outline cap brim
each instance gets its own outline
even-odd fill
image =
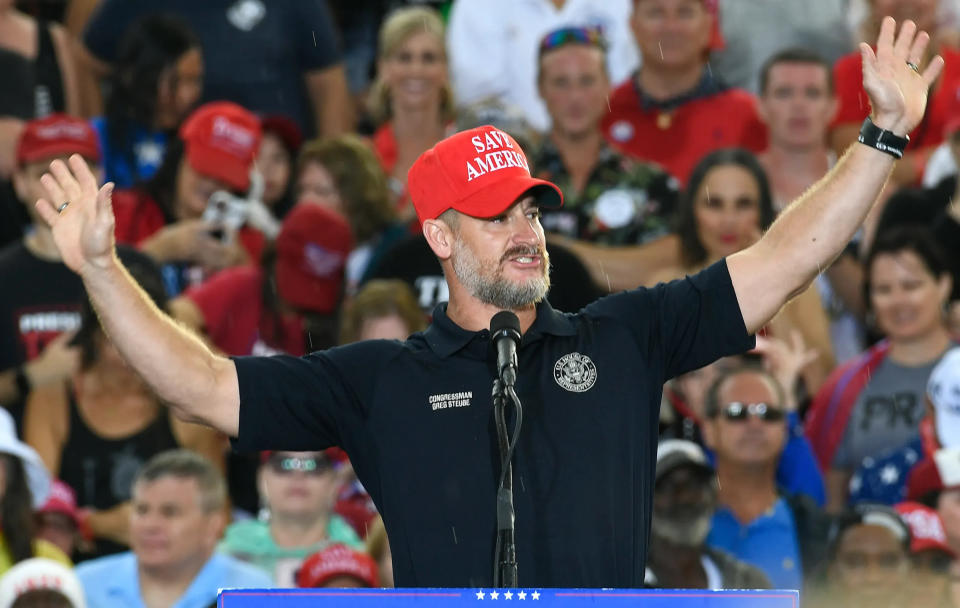
[[[556,185],[548,181],[526,176],[517,176],[499,181],[451,205],[452,208],[471,217],[486,218],[494,217],[502,213],[515,203],[528,195],[534,197],[538,205],[549,208],[557,208],[562,206],[563,202],[562,193]]]
[[[20,164],[32,163],[42,161],[51,161],[56,158],[63,157],[68,157],[74,154],[78,154],[83,157],[89,162],[96,164],[100,164],[100,155],[99,151],[96,147],[80,146],[73,145],[67,146],[58,143],[54,143],[49,145],[36,147],[26,154],[20,154],[17,159]]]
[[[655,483],[659,482],[664,476],[682,467],[688,467],[696,472],[711,478],[714,474],[714,469],[707,464],[693,460],[680,454],[667,456],[657,465],[655,475]]]
[[[249,166],[243,167],[242,162],[235,156],[226,154],[215,148],[198,143],[188,144],[187,159],[191,167],[197,172],[205,176],[214,178],[225,183],[234,191],[245,192],[249,187]]]

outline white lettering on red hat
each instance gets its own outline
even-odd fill
[[[935,512],[922,510],[918,508],[912,511],[901,513],[901,517],[907,522],[910,527],[914,537],[922,539],[929,539],[944,543],[948,542],[946,536],[941,520]]]
[[[240,151],[242,153],[252,149],[255,141],[255,135],[248,129],[243,126],[232,122],[227,117],[219,116],[215,118],[211,133],[213,141],[211,143],[215,145]]]
[[[473,161],[467,161],[466,166],[467,173],[466,180],[468,182],[488,173],[511,167],[525,169],[529,174],[529,166],[523,153],[516,151],[510,136],[501,131],[493,130],[486,132],[483,136],[479,135],[472,137],[471,142],[480,156],[475,157]]]
[[[315,276],[323,278],[331,277],[341,269],[343,265],[343,257],[341,253],[329,250],[321,246],[314,243],[307,243],[304,247],[304,262],[309,272]]]
[[[59,139],[63,138],[76,139],[86,139],[89,132],[85,123],[69,122],[64,121],[38,127],[35,132],[38,137],[44,139]]]

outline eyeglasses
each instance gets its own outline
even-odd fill
[[[746,404],[739,402],[731,402],[720,408],[719,413],[723,415],[727,420],[737,422],[744,421],[749,417],[757,418],[763,421],[772,423],[783,421],[786,415],[782,409],[774,407],[762,402]]]
[[[277,455],[271,455],[268,460],[268,464],[273,472],[281,475],[290,474],[294,472],[301,472],[310,475],[320,475],[332,469],[333,465],[326,457],[301,457]]]
[[[603,35],[603,31],[601,27],[566,27],[551,31],[542,38],[539,50],[540,57],[546,52],[570,44],[585,44],[606,50],[606,41]]]

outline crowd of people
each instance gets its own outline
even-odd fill
[[[225,355],[297,355],[364,340],[403,340],[426,327],[435,307],[450,297],[443,270],[420,230],[406,178],[419,156],[452,133],[491,123],[523,145],[532,175],[559,185],[565,205],[541,210],[552,269],[548,301],[556,310],[575,312],[609,293],[681,279],[752,245],[795,199],[828,174],[870,113],[857,43],[876,41],[883,17],[911,20],[931,35],[930,52],[945,59],[922,120],[873,210],[841,255],[758,332],[756,349],[671,379],[663,388],[646,584],[651,588],[800,589],[803,606],[960,607],[960,203],[960,3],[953,0],[359,0],[347,4],[322,0],[137,0],[0,1],[0,222],[0,606],[208,607],[222,587],[393,587],[391,552],[384,523],[343,450],[238,453],[221,432],[176,418],[116,350],[33,204],[46,195],[41,179],[54,160],[80,155],[101,182],[112,182],[117,255],[155,305]],[[489,156],[466,164],[479,177],[493,161]]]

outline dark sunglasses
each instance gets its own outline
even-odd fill
[[[763,402],[746,404],[739,402],[731,402],[720,408],[719,413],[723,415],[727,420],[736,422],[745,421],[748,417],[754,417],[766,422],[780,422],[787,416],[781,408],[773,407]]]
[[[606,43],[601,27],[567,27],[554,30],[549,33],[542,38],[539,50],[541,57],[545,52],[570,44],[584,44],[596,47],[602,49],[606,49]]]
[[[325,457],[301,457],[277,455],[271,455],[268,460],[268,464],[273,472],[277,474],[288,474],[296,472],[301,472],[310,475],[320,475],[332,469],[333,467],[332,462]]]

